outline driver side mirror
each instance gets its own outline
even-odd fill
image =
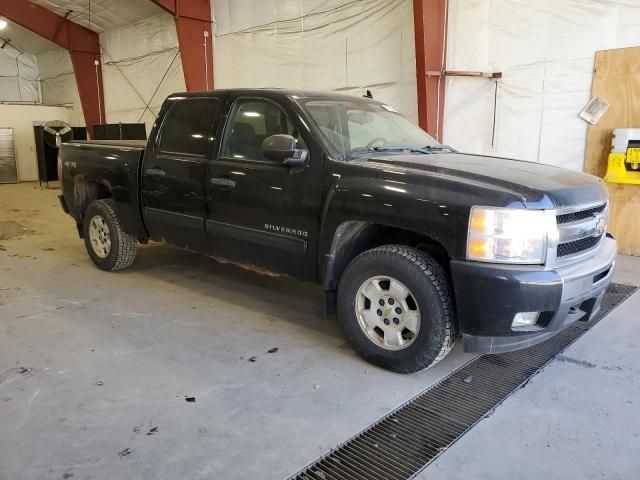
[[[262,153],[264,157],[271,160],[282,161],[283,165],[294,167],[301,167],[305,165],[307,160],[308,154],[307,150],[297,148],[297,140],[292,136],[284,134],[277,134],[267,137],[262,144]]]

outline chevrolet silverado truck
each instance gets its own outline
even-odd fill
[[[537,163],[459,153],[437,142],[389,105],[372,99],[337,94],[279,90],[239,89],[171,95],[163,104],[147,142],[119,141],[79,141],[63,144],[59,156],[62,208],[73,217],[91,259],[101,270],[116,271],[133,265],[138,243],[156,241],[324,285],[326,315],[336,314],[350,342],[365,359],[384,368],[405,373],[423,370],[445,357],[461,334],[465,352],[503,352],[528,347],[547,339],[575,321],[587,321],[597,312],[613,272],[617,243],[607,232],[608,194],[599,177]]]

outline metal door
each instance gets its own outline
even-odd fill
[[[0,128],[0,183],[17,183],[18,181],[17,168],[14,145],[13,130],[12,128]]]

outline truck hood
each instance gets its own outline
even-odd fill
[[[601,179],[587,174],[553,166],[531,162],[495,157],[455,153],[419,155],[400,154],[396,155],[380,155],[354,160],[353,163],[361,163],[367,166],[402,173],[428,176],[433,175],[449,177],[453,180],[483,185],[490,188],[496,188],[512,194],[528,208],[558,208],[607,201],[606,189]]]

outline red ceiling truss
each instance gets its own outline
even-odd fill
[[[151,0],[175,16],[176,27],[186,86],[187,91],[213,90],[213,44],[211,8],[210,0]]]
[[[420,127],[441,142],[444,113],[445,88],[446,44],[447,16],[447,0],[413,0],[416,67],[417,83],[418,115]]]

